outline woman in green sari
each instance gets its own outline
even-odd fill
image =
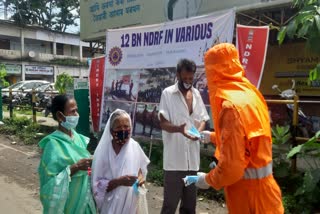
[[[64,95],[57,95],[52,102],[52,114],[54,119],[58,121],[59,125],[57,130],[40,141],[39,146],[43,151],[38,171],[40,179],[40,197],[43,207],[43,213],[47,214],[52,213],[57,214],[66,213],[87,214],[96,213],[95,204],[91,193],[90,178],[88,174],[92,161],[90,154],[86,149],[89,139],[82,135],[77,133],[74,129],[77,125],[79,117],[77,110],[77,105],[75,100]]]

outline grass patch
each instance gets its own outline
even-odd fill
[[[40,125],[36,123],[33,123],[32,120],[26,117],[16,117],[12,118],[7,118],[3,119],[4,125],[0,126],[0,134],[1,134],[18,137],[24,144],[28,144],[29,145],[38,143],[40,140],[42,138],[52,131],[52,128],[45,127]],[[41,133],[42,135],[38,134]]]
[[[25,107],[17,109],[19,108],[17,108],[13,109],[13,113],[16,114],[26,115],[31,116],[33,115],[31,106],[27,106]],[[9,107],[4,105],[3,108],[3,112],[9,112],[8,108]],[[38,112],[37,110],[36,115],[37,116],[41,116],[39,117],[43,116],[42,117],[44,116],[42,112]]]

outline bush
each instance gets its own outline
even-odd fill
[[[152,153],[150,158],[150,162],[151,162],[149,166],[147,178],[147,181],[154,183],[154,184],[159,186],[163,186],[163,176],[164,178],[163,169],[163,148],[162,144],[157,144],[152,146]],[[146,155],[150,154],[149,153],[150,143],[142,140],[140,140],[141,144],[141,146]]]
[[[320,167],[318,162],[320,155],[320,145],[317,141],[320,137],[320,131],[318,131],[315,136],[311,138],[305,143],[296,147],[292,148],[287,157],[291,158],[297,155],[304,159],[308,166],[305,171],[303,177],[303,181],[301,185],[297,188],[294,194],[296,198],[299,205],[303,208],[302,213],[312,213],[316,209],[320,208],[319,200],[320,196]]]
[[[0,64],[0,87],[3,87],[4,88],[9,86],[9,82],[8,81],[7,82],[5,78],[7,75],[6,68],[4,64]]]
[[[161,169],[157,168],[152,169],[154,168],[151,166],[150,165],[149,170],[147,177],[147,181],[151,182],[156,185],[159,186],[163,186],[163,181],[164,173],[162,167]]]
[[[37,137],[37,133],[41,132],[40,131],[40,128],[39,124],[36,124],[32,123],[23,129],[21,133],[20,131],[18,134],[18,137],[26,144],[35,144],[39,142],[39,141],[42,136]]]
[[[62,73],[57,76],[57,81],[56,79],[55,87],[59,92],[60,94],[64,94],[66,93],[68,88],[70,87],[74,88],[73,87],[74,80],[73,77],[66,73]]]
[[[69,58],[67,59],[54,59],[49,61],[53,64],[63,65],[70,66],[83,66],[87,67],[89,65],[85,62],[82,62],[76,59]]]
[[[285,213],[288,214],[295,214],[293,213],[298,212],[297,207],[297,202],[294,196],[292,195],[284,195],[282,198],[284,209],[285,207]]]
[[[3,121],[5,125],[1,126],[0,127],[0,133],[6,135],[15,136],[17,137],[26,144],[34,144],[38,143],[43,136],[39,136],[36,134],[43,131],[45,135],[49,131],[45,128],[43,128],[38,124],[33,123],[32,120],[26,117],[15,117],[13,118],[9,118],[11,119],[5,118]]]
[[[299,172],[294,174],[290,173],[288,176],[282,177],[276,177],[278,182],[279,183],[283,193],[283,203],[287,214],[288,213],[297,214],[303,213],[307,214],[314,213],[319,210],[320,206],[319,202],[320,194],[320,170],[318,162],[320,155],[320,145],[317,141],[320,137],[320,130],[315,136],[311,138],[305,143],[297,146],[291,149],[287,156],[288,160],[289,159],[297,155],[304,160],[307,164],[303,172]]]

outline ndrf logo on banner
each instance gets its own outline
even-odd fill
[[[264,67],[267,49],[268,44],[269,26],[249,26],[237,25],[237,45],[239,52],[239,57],[242,64],[246,72],[246,76],[250,81],[253,84],[258,88],[259,88],[263,74]]]
[[[119,65],[122,59],[122,52],[120,48],[118,47],[113,47],[109,52],[109,61],[112,66],[116,66]]]

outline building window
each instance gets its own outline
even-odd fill
[[[64,45],[60,43],[57,43],[56,46],[57,55],[64,55]]]
[[[10,40],[6,39],[0,39],[0,49],[3,49],[10,50]]]

